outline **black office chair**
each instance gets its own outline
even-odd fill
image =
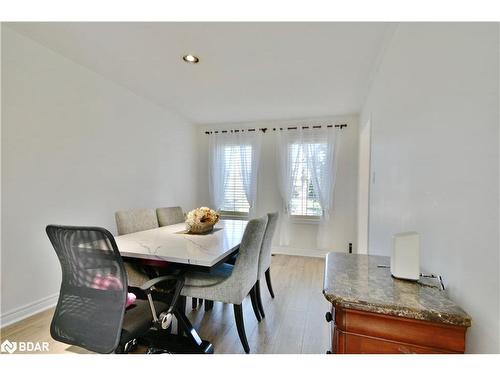
[[[164,337],[171,323],[177,301],[184,282],[182,275],[171,275],[161,276],[145,283],[141,288],[148,299],[136,300],[134,304],[126,308],[127,289],[127,277],[122,260],[113,236],[105,228],[48,225],[46,231],[59,259],[62,270],[62,280],[58,302],[51,324],[50,333],[55,340],[87,349],[99,353],[127,353],[134,347],[137,341],[152,331],[157,333],[151,337]],[[166,288],[173,293],[161,293],[161,300],[153,299],[155,286],[161,285],[162,289]],[[163,348],[159,348],[150,340],[146,339],[144,344],[149,348],[149,352],[168,352]]]

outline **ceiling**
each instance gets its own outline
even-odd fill
[[[380,53],[388,25],[384,23],[142,23],[107,23],[8,23],[9,27],[146,98],[199,124],[313,117],[359,113],[374,67]],[[182,56],[188,53],[196,54],[201,60],[195,65],[182,62]]]

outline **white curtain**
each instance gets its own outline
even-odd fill
[[[257,180],[262,140],[262,134],[259,130],[251,132],[240,132],[236,133],[237,144],[240,145],[240,151],[241,173],[246,197],[250,207],[249,210],[249,217],[252,218],[256,216],[257,192]],[[251,146],[251,152],[248,152],[248,146]]]
[[[332,241],[331,235],[332,231],[332,223],[333,198],[337,167],[335,155],[337,148],[337,137],[338,131],[333,128],[320,128],[322,129],[312,130],[306,138],[305,144],[308,166],[311,172],[312,182],[314,189],[317,193],[322,212],[318,228],[317,241],[317,247],[321,249],[330,248]]]
[[[290,203],[293,193],[293,183],[297,177],[299,156],[305,158],[308,168],[311,172],[311,180],[322,210],[320,221],[318,227],[317,248],[331,248],[332,218],[333,198],[336,170],[337,129],[323,127],[319,129],[315,128],[290,130],[276,132],[277,155],[279,175],[279,186],[283,203],[280,227],[280,245],[286,246],[290,245],[291,220]]]
[[[225,184],[227,180],[227,172],[225,162],[225,145],[229,144],[230,137],[225,133],[211,133],[209,136],[209,190],[211,202],[214,209],[219,210],[222,208],[224,201]]]
[[[290,243],[290,229],[291,222],[290,203],[293,192],[293,183],[297,175],[298,169],[299,148],[291,148],[292,144],[299,142],[300,134],[294,131],[276,131],[275,135],[276,139],[276,146],[277,155],[279,189],[282,199],[282,211],[280,217],[279,244],[287,247]]]
[[[262,138],[261,131],[250,131],[231,132],[223,133],[219,131],[218,133],[213,132],[209,136],[209,185],[210,197],[215,209],[220,210],[224,202],[224,194],[229,172],[226,168],[225,158],[227,148],[231,147],[234,152],[239,152],[240,168],[243,185],[246,197],[250,207],[249,212],[249,217],[254,217],[257,203],[257,180],[260,157]]]

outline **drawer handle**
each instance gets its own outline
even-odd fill
[[[331,312],[327,312],[325,315],[325,318],[327,322],[331,322],[333,320],[333,316],[332,316]]]

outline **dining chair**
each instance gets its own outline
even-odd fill
[[[155,210],[146,208],[139,208],[137,209],[124,210],[115,212],[115,218],[118,235],[123,235],[150,229],[158,228],[158,222]],[[125,267],[130,285],[137,288],[152,277],[159,276],[149,267],[145,268],[138,265],[126,262]]]
[[[113,236],[105,228],[50,225],[45,229],[59,259],[62,271],[62,279],[59,297],[50,328],[51,335],[55,340],[99,353],[125,353],[130,351],[136,340],[146,334],[158,320],[157,312],[172,311],[176,303],[176,298],[171,299],[171,304],[164,301],[152,300],[151,289],[155,285],[168,279],[164,278],[148,281],[143,290],[148,296],[148,301],[137,300],[127,307],[128,280],[122,259]],[[176,278],[170,276],[169,281]]]
[[[156,213],[158,221],[160,227],[182,223],[185,221],[185,216],[181,207],[179,205],[174,207],[165,207],[156,209]],[[203,300],[195,298],[192,298],[192,309],[195,309],[203,304]],[[204,304],[206,309],[210,309],[211,304],[207,301],[208,303]]]
[[[156,208],[156,213],[158,221],[160,227],[165,226],[181,223],[185,222],[185,217],[182,208],[178,206],[172,207]]]
[[[213,269],[208,273],[198,272],[188,272],[185,276],[185,284],[181,292],[183,296],[198,298],[213,301],[219,301],[224,303],[233,304],[235,318],[238,334],[246,354],[250,352],[244,326],[242,304],[247,295],[255,290],[254,287],[257,281],[259,256],[263,238],[267,222],[267,216],[264,217],[250,220],[247,225],[240,246],[239,255],[234,265],[223,264]]]
[[[158,228],[158,220],[154,209],[142,208],[133,209],[122,211],[117,211],[115,214],[115,218],[117,227],[118,235],[122,235],[151,229]]]
[[[267,213],[268,220],[262,243],[259,259],[258,270],[258,277],[255,290],[260,316],[265,317],[265,313],[263,307],[260,290],[260,280],[265,277],[269,292],[272,298],[274,298],[274,292],[272,287],[270,270],[271,266],[272,252],[272,243],[278,220],[279,216],[277,212]]]
[[[265,317],[265,313],[263,307],[260,290],[260,280],[265,277],[267,286],[271,297],[274,298],[274,292],[272,286],[270,270],[272,255],[272,242],[276,228],[279,216],[277,212],[272,213],[267,213],[268,220],[261,248],[259,259],[258,276],[258,280],[255,286],[256,301],[258,305],[258,312],[255,314],[258,320]],[[236,254],[225,262],[228,264],[234,265],[239,254]]]

